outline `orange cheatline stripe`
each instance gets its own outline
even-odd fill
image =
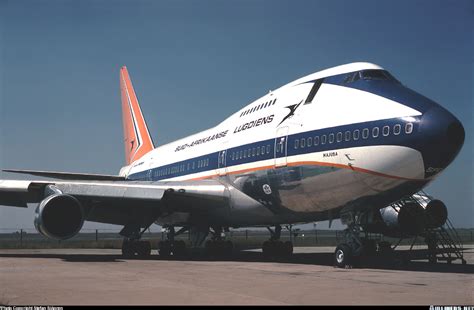
[[[346,165],[334,163],[321,162],[313,161],[300,161],[296,162],[288,163],[287,166],[292,166],[309,165],[320,166],[335,167],[343,169],[349,169],[355,171],[374,175],[384,177],[401,180],[416,181],[424,181],[424,179],[417,179],[407,178],[396,176],[386,174],[362,168]],[[249,172],[270,169],[276,167],[273,165],[269,166],[263,166],[252,168],[245,169],[229,172],[226,173],[231,175]],[[208,179],[216,176],[215,172],[214,174],[197,178],[187,179],[185,180],[199,180]]]

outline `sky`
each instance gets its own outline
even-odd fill
[[[330,67],[357,61],[367,61],[381,65],[407,86],[443,105],[461,120],[466,130],[466,141],[458,157],[434,183],[427,187],[427,192],[446,203],[452,221],[456,227],[474,227],[473,166],[473,69],[474,1],[407,0],[387,1],[360,0],[356,1],[326,0],[182,1],[63,0],[47,1],[0,0],[0,168],[32,169],[92,173],[117,174],[124,161],[119,80],[119,69],[123,64],[127,66],[150,130],[156,144],[163,144],[215,125],[228,116],[271,90],[305,75]],[[33,228],[34,206],[27,209],[0,207],[0,229]],[[0,173],[0,178],[19,179],[18,175]],[[106,226],[87,222],[86,229]]]

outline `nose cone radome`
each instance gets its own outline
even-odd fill
[[[459,120],[448,111],[440,106],[429,109],[422,115],[420,130],[423,138],[423,158],[425,162],[425,177],[433,176],[448,166],[452,162],[459,152],[464,142],[465,136],[464,128]]]

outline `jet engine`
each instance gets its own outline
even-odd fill
[[[417,235],[423,232],[427,226],[427,220],[424,208],[420,205],[415,203],[408,203],[401,207],[388,206],[380,210],[380,216],[385,225],[387,231],[383,233],[392,236],[408,236]]]
[[[437,228],[445,224],[445,223],[447,219],[448,213],[447,209],[445,205],[442,201],[435,199],[436,200],[431,200],[425,207],[425,211],[427,223],[427,227],[430,228]]]
[[[437,228],[445,224],[448,214],[447,208],[442,201],[436,199],[434,200],[427,200],[421,203],[409,202],[401,207],[397,206],[389,206],[379,210],[379,214],[373,220],[368,227],[370,232],[375,232],[382,233],[389,236],[396,237],[404,237],[418,235],[422,233],[427,229]],[[373,224],[380,223],[377,225]]]
[[[37,230],[43,235],[49,238],[60,240],[68,239],[76,235],[82,227],[85,219],[83,208],[80,202],[75,197],[68,195],[56,193],[47,197],[41,201],[36,209],[36,213],[34,223]]]

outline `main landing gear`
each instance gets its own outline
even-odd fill
[[[233,252],[233,243],[229,240],[225,240],[225,235],[221,227],[213,227],[211,231],[211,235],[212,235],[211,239],[205,242],[205,251],[207,255],[212,256],[231,256]]]
[[[272,258],[290,256],[293,252],[293,246],[292,242],[288,241],[284,242],[280,240],[282,227],[280,225],[276,225],[274,231],[269,227],[267,227],[271,235],[270,239],[264,242],[262,246],[262,251],[265,258]]]
[[[186,243],[182,240],[175,240],[175,236],[184,233],[189,228],[184,227],[177,232],[176,233],[173,226],[171,226],[167,229],[167,233],[166,235],[167,239],[163,241],[159,242],[158,248],[158,252],[161,257],[170,257],[172,253],[173,257],[182,257],[186,255]]]
[[[147,228],[142,231],[136,229],[125,237],[122,244],[122,255],[127,258],[131,258],[135,256],[142,258],[150,256],[151,252],[151,243],[148,241],[140,240],[142,235]],[[123,231],[126,231],[125,227]]]

